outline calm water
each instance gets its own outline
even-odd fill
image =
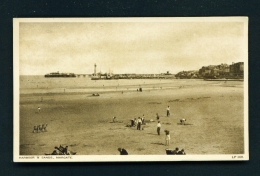
[[[169,79],[130,79],[108,80],[91,80],[90,77],[86,77],[66,78],[46,78],[43,76],[20,76],[20,94],[39,93],[56,93],[67,92],[92,92],[115,91],[136,91],[140,86],[145,90],[152,89],[156,89],[177,88],[181,86],[189,86],[201,84],[213,84],[214,82],[211,81],[209,82],[201,80],[191,80]],[[215,84],[221,83],[216,81]]]

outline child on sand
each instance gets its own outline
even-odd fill
[[[159,120],[160,118],[157,112],[156,114],[156,119]]]
[[[117,121],[115,115],[113,118],[113,123],[115,123]]]
[[[131,127],[135,126],[134,119],[129,120],[131,121],[131,126],[130,124]]]
[[[38,132],[38,128],[39,127],[35,126],[34,127],[33,133]]]
[[[137,124],[137,119],[135,117],[134,121],[135,127]]]
[[[137,124],[137,130],[141,130],[141,126],[142,122],[140,117],[138,117]]]
[[[186,119],[180,119],[180,121],[181,125],[185,125],[185,123]]]
[[[165,130],[166,136],[165,141],[166,139],[166,147],[168,145],[169,146],[170,139],[170,135],[168,130]]]
[[[143,113],[143,115],[141,119],[143,125],[144,123],[145,117]]]
[[[39,106],[38,108],[38,112],[40,112],[41,111]]]
[[[170,107],[168,105],[167,110],[167,117],[170,116]]]
[[[113,119],[113,123],[122,123],[124,121],[119,121],[114,115]]]
[[[160,131],[161,125],[159,120],[157,126],[157,131],[158,135],[160,135]]]

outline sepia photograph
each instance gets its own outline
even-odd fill
[[[13,36],[14,104],[13,162],[98,162],[107,161],[111,162],[128,161],[240,161],[249,160],[248,107],[248,17],[188,17],[176,18],[172,17],[154,18],[13,18]]]

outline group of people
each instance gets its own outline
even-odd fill
[[[165,145],[167,145],[165,146],[169,145],[170,141],[170,131],[168,130],[164,130],[164,131],[166,135],[165,139],[166,143]],[[159,117],[158,113],[156,113],[156,117],[158,121],[157,126],[157,134],[160,135],[161,125],[160,121],[160,117]],[[167,112],[168,114],[168,109]]]
[[[166,141],[165,145],[168,146],[169,146],[170,140],[170,131],[168,130],[164,130],[165,134],[166,134],[165,141]],[[160,121],[158,121],[157,128],[157,134],[160,135],[161,125]]]
[[[177,146],[175,150],[165,149],[166,150],[166,154],[169,155],[186,155],[186,154],[184,150],[185,149],[179,150],[179,149]],[[128,151],[127,153],[126,149],[122,148],[118,148],[118,150],[120,153],[120,155],[128,155]]]
[[[131,122],[130,127],[132,127],[137,126],[137,130],[141,130],[142,129],[143,131],[143,128],[141,128],[141,125],[145,124],[144,119],[145,121],[144,115],[143,113],[143,117],[138,117],[138,119],[135,118],[130,120]],[[160,135],[161,125],[160,121],[160,117],[158,113],[156,113],[156,119],[158,120],[157,129],[157,134]],[[170,139],[170,135],[168,130],[165,130],[166,136],[166,145],[169,145]],[[170,115],[170,107],[168,106],[166,110],[166,114],[168,118]],[[113,121],[114,123],[114,118]]]
[[[59,147],[55,146],[54,148],[56,149],[50,154],[46,154],[45,152],[45,155],[76,155],[76,152],[73,152],[68,150],[68,146],[64,147],[60,145]]]
[[[137,130],[141,130],[141,125],[144,124],[145,124],[144,119],[144,114],[143,117],[138,117],[138,119],[135,118],[131,120],[131,124],[130,127],[132,127],[137,126]],[[166,149],[166,154],[169,155],[185,155],[184,149],[180,150],[177,148],[174,150]],[[166,136],[165,137],[165,145],[168,146],[169,146],[171,137],[170,136],[170,131],[168,130],[164,130]],[[158,122],[157,125],[157,134],[160,135],[161,129],[160,117],[158,113],[156,113],[156,118]],[[123,148],[118,148],[118,150],[120,153],[120,155],[128,155],[128,152]],[[169,117],[170,115],[170,107],[169,105],[166,109],[166,116]],[[180,122],[185,125],[185,123],[186,119],[181,119]]]
[[[175,150],[166,149],[166,154],[169,155],[186,155],[185,151],[183,150],[185,149],[179,150],[178,146]]]
[[[137,130],[141,130],[142,129],[143,131],[143,128],[140,127],[143,125],[145,125],[145,118],[144,113],[142,117],[139,117],[136,119],[137,118],[131,119],[131,125],[130,126],[132,127],[137,126]]]
[[[170,136],[170,131],[168,130],[164,130],[165,134],[166,134],[165,139],[165,143],[166,141],[165,145],[168,146],[169,146],[170,140],[171,139]],[[160,121],[158,121],[157,126],[157,134],[160,135],[161,125]]]
[[[166,116],[169,117],[170,115],[170,107],[169,105],[166,109]],[[156,119],[159,120],[160,120],[160,118],[157,112],[156,115]]]
[[[41,124],[43,125],[34,126],[33,133],[38,132],[36,133],[43,132],[47,132],[47,128],[46,130],[48,124]]]

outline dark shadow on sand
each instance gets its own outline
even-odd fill
[[[184,126],[188,125],[192,125],[194,124],[190,124],[186,123],[185,124],[177,123],[177,125],[183,125]]]
[[[171,123],[167,123],[169,122],[165,123],[161,123],[167,125],[171,125]]]
[[[152,133],[148,133],[147,134],[153,135],[157,135],[159,134]]]
[[[150,144],[162,145],[166,145],[160,142],[156,142],[158,143],[152,143]]]
[[[168,102],[172,102],[179,101],[181,99],[177,99],[173,100],[169,100]]]
[[[111,123],[123,123],[123,121],[117,121],[115,122],[108,122]]]

